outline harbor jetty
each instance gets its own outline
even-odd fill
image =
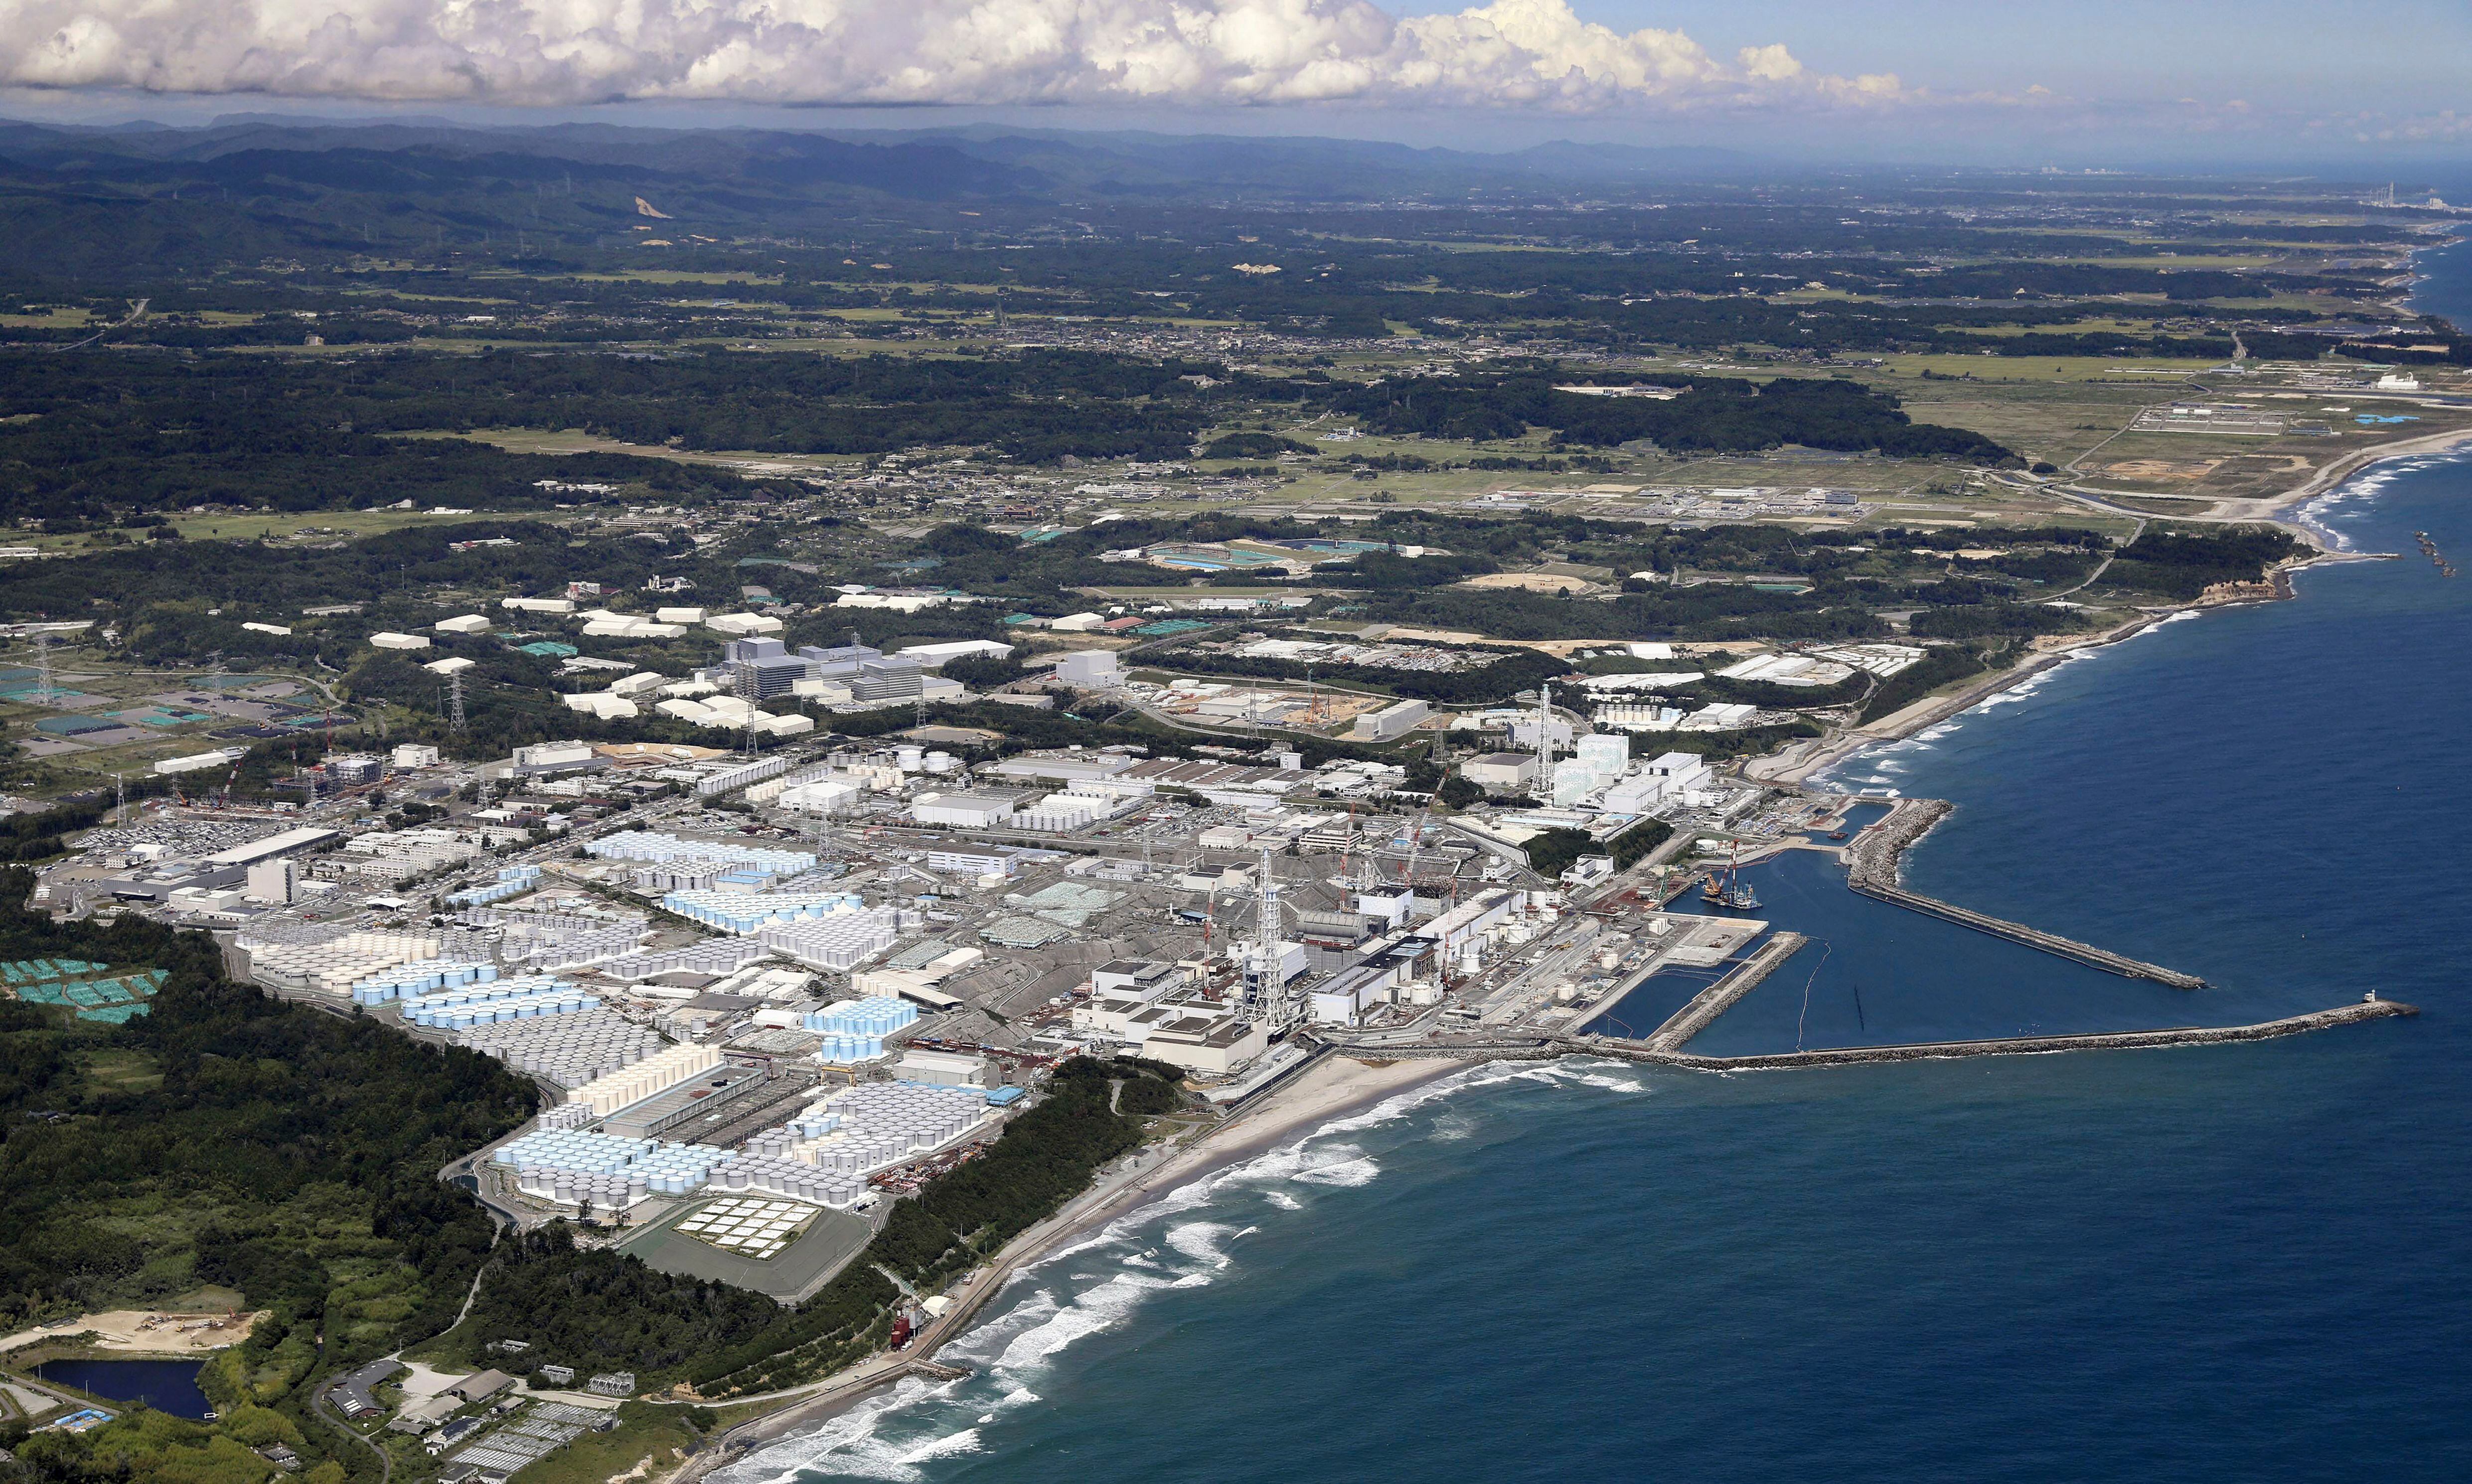
[[[1676,1049],[1706,1027],[1807,943],[1804,934],[1779,930],[1679,1010],[1647,1038],[1645,1044],[1662,1049]]]
[[[1898,879],[1903,853],[1950,812],[1953,806],[1942,800],[1904,800],[1889,815],[1862,833],[1846,851],[1848,887],[1858,893],[2117,975],[2150,980],[2186,991],[2207,987],[2204,979],[2053,933],[1985,914],[1904,888]]]
[[[1548,1060],[1566,1055],[1590,1055],[1712,1072],[1809,1069],[1892,1062],[1985,1056],[2036,1055],[2074,1051],[2141,1049],[2263,1041],[2420,1013],[2414,1005],[2374,999],[2251,1025],[1899,1044],[1732,1056],[1694,1054],[1659,1041],[1673,1021],[1647,1040],[1584,1034],[1543,1037],[1358,1045],[1335,1037],[1322,1040],[1328,1051],[1366,1059]]]

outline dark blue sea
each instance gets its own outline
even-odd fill
[[[1840,786],[1951,798],[1960,808],[1908,858],[1916,888],[2206,977],[2193,993],[2119,979],[1852,897],[1831,861],[1803,853],[1753,873],[1770,919],[1815,941],[1696,1045],[1722,1051],[2071,1029],[2254,1021],[2378,994],[2422,1006],[2422,1015],[2263,1044],[1714,1076],[1581,1063],[1474,1069],[1176,1195],[1017,1281],[986,1326],[944,1354],[978,1368],[966,1382],[905,1388],[733,1470],[731,1480],[1109,1481],[1604,1480],[2235,1484],[2472,1479],[2472,1025],[2463,936],[2472,924],[2472,580],[2443,578],[2412,541],[2424,529],[2461,565],[2472,555],[2472,460],[2381,466],[2310,513],[2352,552],[2402,554],[2304,572],[2297,600],[2168,623],[1837,772]]]

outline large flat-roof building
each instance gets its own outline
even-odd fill
[[[1489,790],[1509,792],[1532,788],[1538,780],[1538,759],[1533,753],[1505,753],[1481,754],[1461,764],[1461,776]]]
[[[982,792],[959,792],[948,794],[922,796],[911,806],[913,816],[920,825],[967,829],[981,829],[1006,824],[1014,813],[1018,801],[1014,795]]]
[[[1424,721],[1431,714],[1430,704],[1420,699],[1408,699],[1399,701],[1379,711],[1361,715],[1355,718],[1352,735],[1356,741],[1389,741],[1407,734]]]
[[[247,867],[270,860],[286,858],[327,847],[341,840],[343,836],[338,830],[316,827],[298,827],[206,856],[203,863],[212,868]]]

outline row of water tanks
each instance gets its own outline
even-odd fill
[[[352,987],[352,999],[360,1004],[372,1005],[407,996],[425,995],[439,990],[496,981],[499,972],[493,963],[463,960],[434,959],[395,967],[356,981]]]
[[[700,1187],[714,1166],[731,1158],[727,1151],[709,1145],[671,1143],[580,1131],[541,1129],[509,1142],[493,1154],[492,1163],[525,1171],[542,1170],[554,1175],[617,1175],[647,1181],[652,1189],[677,1193]]]
[[[731,1191],[759,1191],[840,1209],[847,1209],[867,1191],[864,1180],[850,1174],[834,1172],[795,1161],[768,1156],[743,1156],[714,1171],[710,1184],[713,1189]]]
[[[983,1092],[903,1083],[866,1084],[840,1092],[805,1109],[781,1131],[792,1139],[791,1154],[826,1169],[863,1176],[960,1138],[986,1118],[986,1108]]]
[[[905,773],[923,771],[934,775],[944,776],[957,772],[960,767],[959,760],[952,754],[940,750],[929,751],[915,745],[903,745],[896,748],[895,757],[897,766]]]
[[[494,1152],[491,1162],[497,1165],[547,1168],[567,1173],[611,1173],[638,1162],[659,1147],[655,1142],[571,1130],[540,1130],[512,1139]]]
[[[836,1033],[824,1033],[814,1054],[818,1061],[846,1065],[883,1058],[888,1054],[881,1036]]]
[[[899,934],[900,910],[889,907],[854,911],[837,911],[818,917],[759,925],[755,933],[762,945],[817,967],[844,973],[893,944]]]
[[[801,1022],[805,1029],[829,1034],[884,1037],[915,1024],[919,1017],[915,1006],[895,997],[878,996],[840,1002],[807,1014]]]
[[[649,1197],[654,1188],[645,1178],[623,1175],[581,1175],[536,1167],[525,1167],[518,1174],[517,1188],[525,1193],[570,1205],[591,1204],[597,1207],[623,1208]]]
[[[598,1008],[602,1001],[579,989],[564,987],[484,1003],[432,1007],[424,1004],[406,1010],[404,1019],[411,1024],[433,1028],[463,1029],[501,1023],[568,1014]]]
[[[520,1071],[553,1080],[562,1087],[578,1088],[644,1061],[666,1045],[655,1032],[629,1022],[606,1009],[591,1009],[556,1017],[470,1027],[454,1033],[462,1044],[498,1058]],[[587,1120],[598,1114],[586,1107]]]
[[[659,1093],[719,1066],[722,1057],[716,1048],[699,1044],[675,1045],[628,1068],[587,1083],[574,1090],[573,1100],[588,1105],[599,1115],[605,1116]]]
[[[821,919],[835,913],[862,911],[865,904],[857,894],[846,892],[750,892],[710,889],[675,891],[662,898],[663,907],[714,930],[746,935],[771,925]]]
[[[446,899],[448,906],[478,906],[503,900],[532,890],[537,883],[541,869],[535,864],[519,864],[501,868],[491,883],[456,892]]]
[[[439,945],[434,937],[426,934],[356,931],[321,943],[274,947],[250,954],[250,975],[260,982],[281,989],[311,990],[346,997],[355,982],[376,976],[406,962],[439,957]]]
[[[689,840],[660,832],[620,831],[585,844],[585,853],[598,859],[663,862],[694,859],[753,866],[786,877],[814,869],[819,860],[813,853],[776,850],[718,841]]]
[[[486,977],[439,987],[419,994],[406,1008],[407,1015],[417,1009],[439,1009],[480,1003],[571,987],[554,977],[547,975],[521,975],[500,978],[492,967]]]

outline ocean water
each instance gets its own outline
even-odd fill
[[[2205,976],[2213,987],[2184,993],[2121,980],[1852,897],[1820,856],[1798,854],[1753,874],[1771,920],[1817,940],[1702,1038],[1708,1049],[2260,1019],[2377,993],[2422,1006],[2422,1016],[2256,1045],[1715,1076],[1581,1063],[1469,1069],[1167,1199],[1015,1281],[986,1326],[944,1353],[977,1369],[963,1382],[905,1387],[729,1471],[731,1484],[858,1477],[921,1481],[1728,1480],[2062,1481],[2464,1480],[2472,1468],[2472,1040],[2461,940],[2472,911],[2472,581],[2444,579],[2412,546],[2414,530],[2472,557],[2472,460],[2383,466],[2311,511],[2351,550],[2403,554],[2303,573],[2299,600],[2168,623],[1842,771],[1846,784],[1955,799],[1959,811],[1908,858],[1915,888]]]

